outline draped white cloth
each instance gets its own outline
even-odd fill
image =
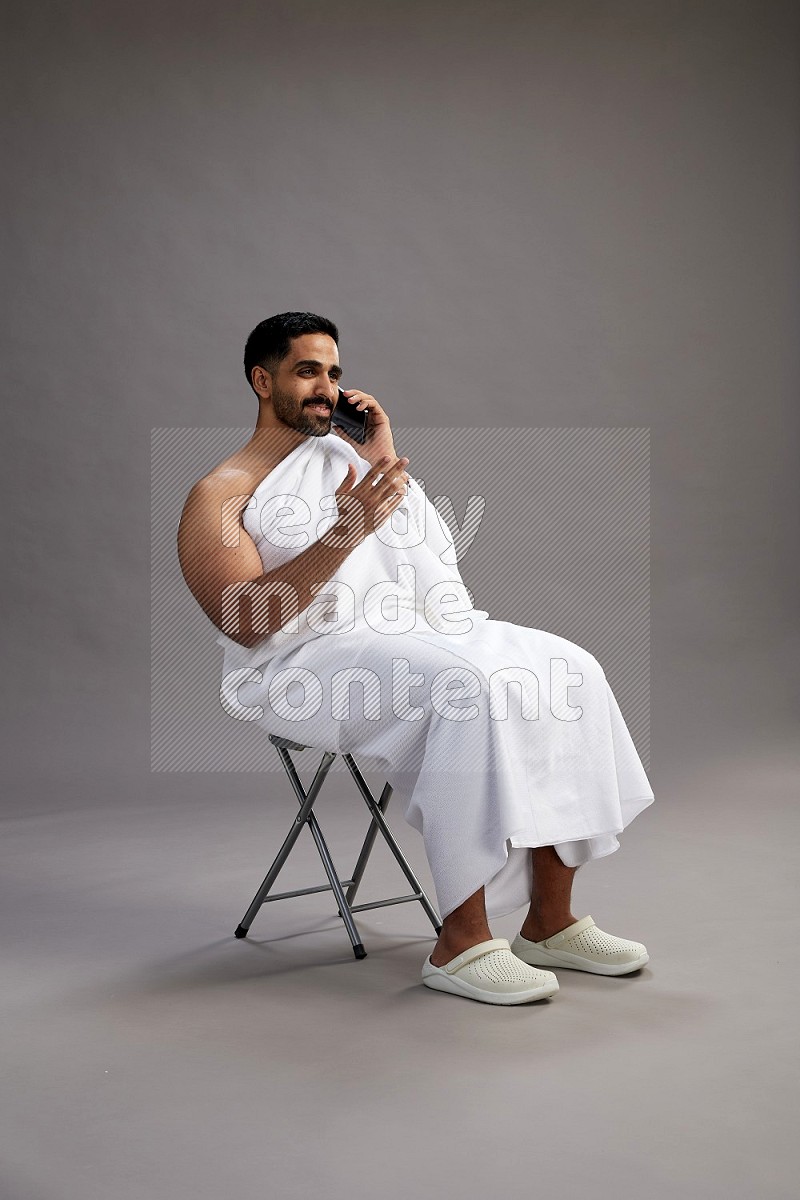
[[[531,878],[529,847],[553,844],[566,865],[575,866],[616,851],[619,834],[655,797],[602,667],[587,650],[554,634],[492,619],[474,606],[458,571],[451,533],[414,479],[392,519],[358,546],[300,616],[277,629],[248,650],[221,632],[216,639],[224,648],[222,702],[231,714],[311,747],[353,753],[361,765],[381,771],[403,803],[405,820],[422,834],[443,917],[484,885],[489,917],[511,913],[529,902]],[[267,572],[311,546],[338,517],[334,495],[352,461],[361,480],[370,465],[336,434],[303,440],[257,487],[242,519]]]

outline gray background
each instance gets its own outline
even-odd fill
[[[797,716],[797,7],[756,2],[363,3],[108,3],[6,5],[4,17],[6,483],[5,957],[12,1037],[5,1064],[7,1194],[14,1200],[260,1195],[268,1178],[279,1195],[441,1195],[456,1188],[633,1195],[643,1179],[651,1196],[776,1197],[792,1194],[791,1002],[797,778],[791,740]],[[246,427],[256,412],[240,366],[244,336],[266,314],[311,308],[339,323],[345,383],[375,393],[400,427],[650,428],[652,457],[652,807],[626,832],[620,853],[588,870],[576,902],[605,928],[647,942],[653,959],[638,979],[608,981],[570,971],[554,1001],[512,1013],[427,994],[417,984],[430,933],[409,906],[363,923],[370,957],[355,965],[328,905],[277,906],[243,945],[230,937],[292,808],[286,797],[267,807],[258,774],[149,773],[149,440],[152,427]],[[333,795],[335,840],[359,837],[343,792]],[[315,1143],[296,1133],[311,1119]],[[361,1130],[355,1152],[345,1121]]]
[[[410,426],[650,426],[653,441],[653,766],[755,748],[784,734],[791,713],[797,510],[792,490],[796,457],[796,75],[790,7],[776,4],[300,4],[39,5],[8,19],[7,122],[13,213],[7,249],[6,373],[13,449],[7,464],[8,582],[12,747],[37,746],[37,774],[141,782],[148,758],[148,440],[153,426],[245,426],[256,414],[241,368],[243,339],[258,319],[275,311],[304,308],[328,314],[340,325],[345,381],[376,394],[398,424]],[[30,762],[22,755],[20,785],[30,778]]]

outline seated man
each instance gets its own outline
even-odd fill
[[[216,627],[225,650],[223,691],[231,710],[274,732],[313,747],[356,754],[364,764],[381,771],[405,803],[404,817],[423,837],[443,919],[440,937],[422,972],[426,986],[490,1003],[515,1004],[551,995],[559,988],[552,967],[620,976],[648,962],[645,946],[601,932],[588,915],[577,920],[570,907],[572,879],[579,865],[618,849],[617,834],[655,798],[602,667],[588,651],[556,635],[495,620],[474,606],[455,564],[452,536],[395,449],[388,415],[374,397],[353,388],[339,395],[338,329],[329,321],[309,313],[283,313],[260,323],[247,339],[244,370],[260,406],[251,440],[194,485],[184,507],[178,538],[181,567],[192,593]],[[367,439],[361,445],[331,422],[337,403],[367,413]],[[527,906],[528,910],[515,942],[492,938],[487,919]],[[580,690],[580,705],[571,704],[568,689]]]

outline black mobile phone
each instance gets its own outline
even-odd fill
[[[331,419],[332,423],[339,427],[355,441],[361,444],[365,443],[367,430],[368,410],[357,410],[354,405],[350,404],[343,390],[338,388],[339,396],[337,405],[333,411]]]

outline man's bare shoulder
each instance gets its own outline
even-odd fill
[[[226,525],[239,523],[259,481],[252,467],[233,456],[218,464],[194,483],[185,500],[178,530],[179,547],[184,551],[200,546],[211,530],[217,533],[220,521]]]
[[[188,496],[199,498],[216,498],[222,495],[229,496],[250,494],[257,483],[251,473],[246,468],[220,464],[196,481]]]
[[[243,501],[251,496],[260,482],[269,474],[269,468],[263,464],[257,464],[240,451],[224,460],[196,481],[189,493],[188,500],[201,503],[205,500],[232,499],[240,496]]]
[[[178,527],[178,550],[185,576],[197,555],[207,555],[210,544],[217,550],[220,544],[228,547],[240,545],[243,538],[242,523],[243,515],[260,480],[267,472],[261,471],[252,464],[232,456],[211,469],[194,483],[185,500]]]

